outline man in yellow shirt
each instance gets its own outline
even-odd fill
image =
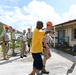
[[[30,52],[32,53],[33,61],[34,59],[33,64],[33,71],[29,74],[31,75],[35,75],[36,72],[40,70],[42,70],[43,66],[42,56],[41,53],[43,52],[42,43],[44,35],[51,32],[52,31],[42,31],[43,23],[44,22],[38,21],[37,20],[37,24],[32,36],[32,44]]]

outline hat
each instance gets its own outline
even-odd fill
[[[5,25],[5,29],[9,29],[9,26],[7,25]]]
[[[47,26],[52,26],[53,25],[51,21],[49,21],[45,24],[47,24]]]
[[[31,30],[29,27],[28,30]]]

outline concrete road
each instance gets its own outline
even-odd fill
[[[46,68],[49,72],[50,70],[50,74],[47,75],[76,75],[76,68],[75,63],[76,65],[76,59],[74,59],[74,56],[67,54],[57,50],[53,49],[51,49],[52,51],[51,50],[52,56],[47,62],[46,67]],[[0,75],[29,75],[30,71],[31,73],[32,67],[32,62],[33,60],[30,53],[29,55],[28,53],[27,57],[21,58],[20,59],[19,53],[18,55],[13,57],[12,55],[11,58],[8,60],[2,60],[1,58],[0,63]],[[48,74],[44,74],[42,75],[46,75]]]

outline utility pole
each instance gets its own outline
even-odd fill
[[[32,32],[32,26],[30,27],[31,29]]]

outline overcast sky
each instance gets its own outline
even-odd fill
[[[16,29],[22,31],[24,29],[28,30],[27,29],[28,27],[32,27],[32,31],[36,26],[36,22],[39,20],[43,21],[44,23],[44,27],[46,27],[46,22],[48,21],[52,21],[53,25],[58,24],[71,20],[76,19],[76,0],[0,0],[0,22],[4,23],[11,26]]]

